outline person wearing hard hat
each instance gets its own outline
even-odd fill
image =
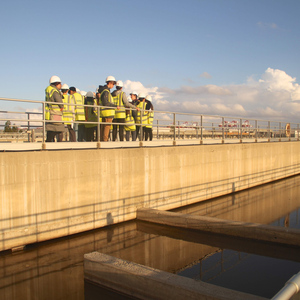
[[[137,112],[136,123],[138,124],[136,129],[137,135],[137,136],[141,142],[143,140],[143,136],[142,131],[144,130],[140,127],[143,127],[147,125],[148,123],[148,112],[146,111],[146,107],[147,103],[145,97],[146,99],[146,95],[143,93],[139,93],[138,97],[138,101],[136,105],[137,108],[139,108],[139,111]]]
[[[125,107],[128,108],[136,109],[136,107],[128,102],[126,94],[122,91],[123,87],[123,82],[119,80],[116,83],[116,88],[117,89],[112,92],[112,96],[115,104],[120,107],[120,109],[115,111],[115,116],[113,120],[113,123],[119,123],[119,125],[115,124],[113,126],[113,141],[115,141],[117,137],[118,128],[119,126],[119,140],[122,141],[124,140],[124,126],[126,115],[125,111]]]
[[[99,92],[100,93],[99,100],[99,105],[105,107],[101,108],[100,115],[102,119],[102,123],[100,127],[100,140],[103,141],[108,141],[110,133],[110,130],[111,124],[115,115],[115,108],[120,109],[117,105],[113,103],[113,99],[110,92],[110,89],[112,89],[116,83],[116,79],[112,76],[108,76],[106,79],[106,85],[103,86],[99,85],[98,93]]]
[[[93,92],[90,91],[86,93],[85,105],[92,105],[95,107],[85,107],[86,120],[89,122],[98,122],[97,107],[96,108],[97,104],[96,99],[94,99],[94,95]],[[97,125],[96,123],[92,124],[87,123],[85,124],[86,134],[86,141],[94,141],[95,139],[95,130],[97,133]]]
[[[152,130],[154,114],[153,110],[154,110],[152,102],[152,97],[149,95],[147,95],[145,99],[146,103],[146,110],[148,110],[148,122],[144,129],[145,142],[146,140],[147,142],[148,139],[148,137],[151,142],[153,138],[153,134]]]
[[[45,89],[45,102],[55,102],[58,104],[51,103],[47,103],[45,107],[45,119],[51,122],[46,122],[46,127],[47,135],[46,142],[53,142],[56,135],[57,141],[60,142],[62,141],[62,134],[65,130],[63,122],[54,122],[57,121],[62,121],[62,113],[64,105],[63,104],[63,96],[60,90],[62,85],[61,84],[61,79],[57,76],[52,76],[49,81],[50,85]]]
[[[70,87],[69,89],[69,93],[74,99],[76,105],[75,108],[75,121],[80,121],[84,122],[85,120],[84,101],[84,97],[79,93],[75,87]],[[80,143],[81,142],[85,140],[85,128],[84,124],[80,123],[79,122],[77,126],[76,126],[78,129],[78,135],[77,139]]]
[[[74,104],[75,102],[74,97],[68,94],[69,88],[70,87],[66,84],[63,84],[61,88],[61,90],[63,94],[63,102],[65,103],[63,111],[63,120],[66,122],[63,124],[67,125],[67,128],[69,132],[69,141],[72,142],[76,142],[76,136],[75,132],[73,128],[74,123],[73,122],[75,118],[75,114],[74,109],[76,108],[72,105],[68,105],[70,104]]]
[[[131,93],[130,92],[131,100],[132,100],[132,104],[135,105],[138,103],[138,98],[137,100],[138,94],[138,93],[134,91]]]

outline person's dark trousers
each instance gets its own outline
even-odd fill
[[[61,132],[51,131],[47,131],[47,137],[46,142],[54,142],[54,137],[57,136],[57,142],[62,142],[62,138],[63,134]]]
[[[144,128],[145,136],[145,141],[149,140],[148,139],[148,137],[150,141],[152,141],[153,135],[153,133],[152,128],[148,128],[146,127]]]
[[[70,126],[72,125],[67,125],[67,126],[69,133],[69,141],[72,142],[76,142],[76,135],[74,129]]]
[[[79,124],[78,127],[78,141],[80,142],[85,141],[85,125],[83,124]]]
[[[143,139],[145,135],[145,130],[144,132],[145,127],[143,127],[142,131],[143,129],[143,138],[141,138],[141,134],[140,133],[141,126],[136,125],[136,136],[140,141],[143,140]]]
[[[97,129],[97,127],[93,126],[95,127],[86,127],[86,141],[94,141],[95,139],[95,132]],[[96,137],[97,139],[97,134]]]
[[[136,141],[136,131],[126,131],[126,141],[130,141],[130,134],[131,132],[132,141]]]
[[[115,141],[117,137],[118,128],[119,126],[119,139],[120,141],[124,141],[124,125],[113,125],[113,141]],[[125,123],[125,118],[117,118],[119,119],[114,118],[113,121],[113,123]]]

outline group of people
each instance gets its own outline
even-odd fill
[[[61,142],[65,131],[68,130],[69,134],[69,141],[73,142],[78,141],[93,141],[98,140],[97,122],[100,122],[100,141],[116,141],[119,133],[119,141],[124,141],[124,130],[126,141],[146,140],[152,140],[153,136],[152,129],[154,110],[151,96],[143,93],[138,94],[135,92],[130,93],[130,100],[128,100],[126,95],[123,91],[123,82],[115,80],[114,76],[108,76],[104,86],[100,85],[96,92],[81,92],[73,86],[69,87],[67,84],[63,84],[58,76],[52,76],[49,81],[50,85],[45,89],[45,114],[47,137],[45,142],[51,142],[56,141]],[[116,89],[111,93],[110,90],[116,85]],[[77,139],[76,136],[75,127],[77,127]]]

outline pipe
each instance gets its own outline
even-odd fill
[[[285,285],[271,300],[287,300],[291,298],[291,297],[299,292],[300,286],[300,272],[299,272],[288,280]]]

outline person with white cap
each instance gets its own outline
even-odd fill
[[[138,101],[137,96],[138,98],[138,93],[134,91],[131,93],[130,94],[133,106],[134,105],[136,105]]]
[[[125,111],[125,107],[127,108],[131,108],[136,110],[136,107],[128,102],[126,94],[123,91],[123,82],[119,79],[116,83],[116,88],[117,89],[112,92],[112,96],[115,104],[120,107],[120,109],[115,111],[115,117],[114,115],[113,123],[119,123],[119,125],[115,124],[113,126],[113,136],[112,134],[113,141],[115,141],[117,137],[118,128],[119,126],[119,139],[120,141],[124,141],[124,125],[126,116]]]
[[[76,105],[75,108],[75,121],[80,121],[84,122],[85,120],[84,102],[84,98],[80,93],[80,91],[73,86],[69,88],[69,93],[74,99]],[[78,135],[77,139],[80,143],[81,142],[85,140],[85,128],[84,123],[76,123],[76,127],[78,128]]]
[[[110,92],[110,89],[112,89],[116,83],[115,77],[109,75],[106,79],[106,85],[103,86],[99,85],[98,93],[99,92],[100,93],[99,100],[99,104],[100,106],[104,106],[104,108],[101,108],[100,115],[104,124],[101,124],[100,129],[100,140],[105,142],[109,140],[110,130],[111,124],[115,115],[115,108],[120,109],[117,105],[113,103],[113,99]]]
[[[73,104],[75,103],[74,98],[70,95],[68,94],[69,88],[68,84],[63,84],[61,88],[61,90],[63,94],[63,102],[65,103],[63,113],[63,120],[66,122],[63,124],[67,125],[67,128],[69,132],[69,141],[72,142],[76,142],[76,136],[75,132],[73,128],[74,123],[73,122],[75,119],[75,106],[68,104]]]
[[[57,121],[62,121],[62,113],[64,105],[62,100],[63,96],[60,90],[62,85],[61,84],[61,79],[57,76],[52,76],[49,81],[50,85],[45,89],[45,102],[55,102],[58,104],[50,103],[46,104],[45,109],[45,119],[51,122],[46,122],[46,127],[47,135],[46,142],[53,142],[56,135],[57,141],[60,142],[62,141],[62,134],[65,130],[63,122],[54,122]]]

